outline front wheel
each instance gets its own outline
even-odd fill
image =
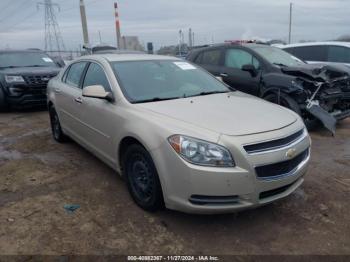
[[[122,160],[123,171],[125,176],[128,189],[132,197],[138,206],[148,211],[155,211],[163,207],[163,196],[161,186],[157,172],[151,156],[143,146],[137,144],[133,144],[127,148]]]
[[[67,141],[67,137],[62,130],[58,116],[58,115],[54,107],[52,105],[49,109],[50,120],[52,133],[53,137],[57,142],[62,143]]]
[[[313,116],[306,112],[302,112],[298,103],[291,97],[286,94],[282,93],[280,95],[273,93],[275,94],[270,94],[263,98],[266,100],[273,103],[278,104],[289,109],[293,111],[302,117],[306,126],[308,130],[311,130],[315,128],[318,123],[318,120],[313,117]]]

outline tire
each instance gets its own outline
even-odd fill
[[[280,94],[280,98],[278,102],[278,95],[274,93],[275,94],[270,94],[263,98],[266,100],[273,103],[278,104],[289,109],[293,111],[303,118],[304,123],[308,130],[312,130],[313,129],[318,125],[319,121],[312,116],[308,114],[303,114],[297,102],[291,97],[286,94],[282,93]]]
[[[67,142],[68,138],[64,133],[62,130],[58,116],[58,115],[54,107],[52,105],[49,109],[50,121],[53,138],[58,142],[61,143]]]
[[[155,167],[154,163],[150,155],[145,148],[138,144],[131,144],[127,149],[122,159],[122,164],[124,177],[125,177],[128,189],[133,199],[138,206],[147,211],[156,211],[164,207],[163,195],[161,186],[157,171]]]
[[[0,87],[0,112],[7,112],[9,109],[9,107],[6,101],[5,95],[3,90],[2,89],[1,85]]]

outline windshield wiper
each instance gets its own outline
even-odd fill
[[[3,66],[5,67],[0,67],[1,69],[12,68],[17,68],[21,66]]]
[[[194,95],[186,96],[184,97],[189,97],[202,96],[214,94],[225,93],[232,92],[228,90],[225,91],[212,91],[202,92]]]
[[[24,66],[27,67],[47,67],[44,65],[27,65],[29,66]]]
[[[153,98],[147,99],[134,101],[131,103],[140,103],[155,102],[169,100],[179,99],[179,97],[173,97],[165,98],[155,97]]]

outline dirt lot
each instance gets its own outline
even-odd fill
[[[265,207],[236,214],[208,216],[188,215],[167,210],[155,213],[147,213],[137,207],[132,201],[122,180],[117,174],[74,142],[66,144],[58,144],[51,139],[47,111],[25,113],[21,112],[0,114],[0,254],[217,254],[350,254],[350,121],[344,121],[339,125],[336,137],[332,138],[326,131],[322,130],[312,133],[313,143],[312,162],[304,185],[290,197]],[[62,206],[66,204],[78,204],[82,207],[71,214],[67,213]]]

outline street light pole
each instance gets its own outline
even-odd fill
[[[291,40],[292,28],[292,15],[293,9],[292,11],[293,7],[293,3],[290,3],[290,10],[289,25],[289,34],[288,43],[291,44]]]

